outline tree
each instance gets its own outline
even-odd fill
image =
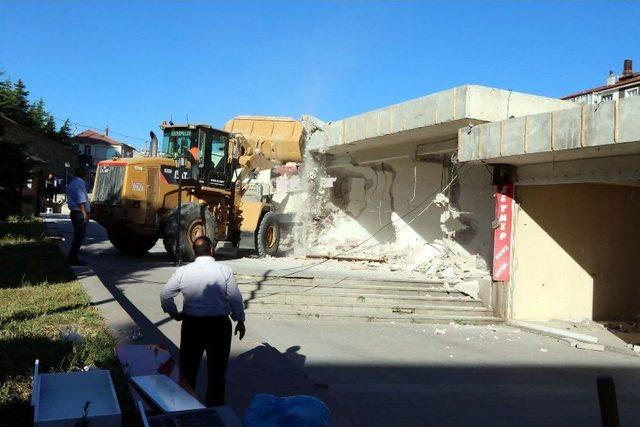
[[[24,82],[20,79],[13,83],[10,78],[0,81],[0,113],[9,118],[32,129],[37,132],[46,136],[55,141],[68,145],[71,137],[71,126],[68,119],[63,123],[59,130],[56,130],[56,123],[53,115],[46,110],[44,100],[41,98],[36,102],[30,104],[28,99],[29,93]],[[0,77],[4,76],[4,72],[0,70]]]
[[[17,104],[14,91],[13,90],[13,82],[9,79],[0,82],[0,113],[10,118],[15,119],[17,114]],[[3,72],[0,72],[0,76],[4,74]]]
[[[0,215],[15,213],[11,211],[19,207],[23,189],[27,183],[32,177],[32,170],[34,163],[23,149],[21,145],[12,143],[5,141],[0,136],[0,166],[3,172],[0,176]]]
[[[45,133],[45,122],[47,118],[47,114],[45,107],[44,101],[41,97],[39,100],[31,105],[29,109],[28,116],[28,125],[34,130],[41,133]]]
[[[16,83],[13,85],[13,89],[15,100],[16,117],[14,118],[18,121],[23,124],[28,124],[29,104],[28,97],[29,93],[24,82],[19,78]]]
[[[58,132],[58,135],[57,140],[61,143],[67,145],[68,145],[72,135],[71,134],[71,128],[70,123],[68,117],[63,123]]]
[[[54,117],[49,113],[45,113],[45,116],[43,130],[46,136],[52,139],[57,141],[58,136]]]

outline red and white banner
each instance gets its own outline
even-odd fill
[[[508,281],[510,276],[511,243],[514,196],[515,187],[513,183],[506,184],[497,186],[496,199],[496,214],[497,226],[494,232],[493,280],[498,281]]]

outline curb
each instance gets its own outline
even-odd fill
[[[624,349],[610,346],[606,346],[598,343],[599,338],[589,335],[570,332],[555,328],[548,327],[520,321],[506,320],[505,325],[512,327],[521,329],[530,333],[557,339],[564,341],[569,345],[575,348],[600,352],[605,351],[622,355],[636,357],[640,357],[640,354]]]
[[[91,299],[91,304],[99,309],[108,327],[113,334],[117,341],[125,340],[132,336],[138,326],[128,313],[124,310],[104,283],[100,279],[97,275],[94,270],[87,266],[70,266],[77,279],[82,285],[84,289]]]
[[[98,307],[107,326],[118,342],[127,339],[134,333],[134,328],[138,328],[137,324],[118,302],[112,292],[101,280],[95,272],[90,266],[70,266],[70,268],[85,290],[91,301],[91,305]],[[45,228],[50,234],[61,233],[56,224],[45,221]],[[64,257],[65,254],[65,241],[60,239],[56,239],[58,248]]]

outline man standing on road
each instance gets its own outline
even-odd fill
[[[74,235],[71,247],[68,256],[68,262],[72,265],[85,265],[85,263],[78,258],[79,251],[85,236],[86,229],[89,218],[90,206],[85,179],[87,175],[86,169],[80,166],[75,169],[75,176],[67,186],[67,202],[70,213],[70,217],[73,227]]]
[[[229,316],[237,322],[234,335],[239,333],[239,340],[243,339],[245,333],[243,300],[230,268],[214,261],[212,241],[204,235],[194,240],[193,247],[196,258],[193,263],[178,268],[166,284],[161,294],[161,306],[174,320],[182,321],[180,347],[180,369],[188,383],[195,390],[196,379],[203,352],[207,351],[208,381],[206,396],[206,407],[224,405],[225,379],[230,350],[232,325]],[[183,294],[183,311],[179,313],[173,298],[179,293]]]

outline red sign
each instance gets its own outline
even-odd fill
[[[511,242],[514,195],[515,187],[513,183],[508,183],[497,187],[496,198],[496,216],[497,226],[494,233],[493,281],[508,281],[510,274]]]

